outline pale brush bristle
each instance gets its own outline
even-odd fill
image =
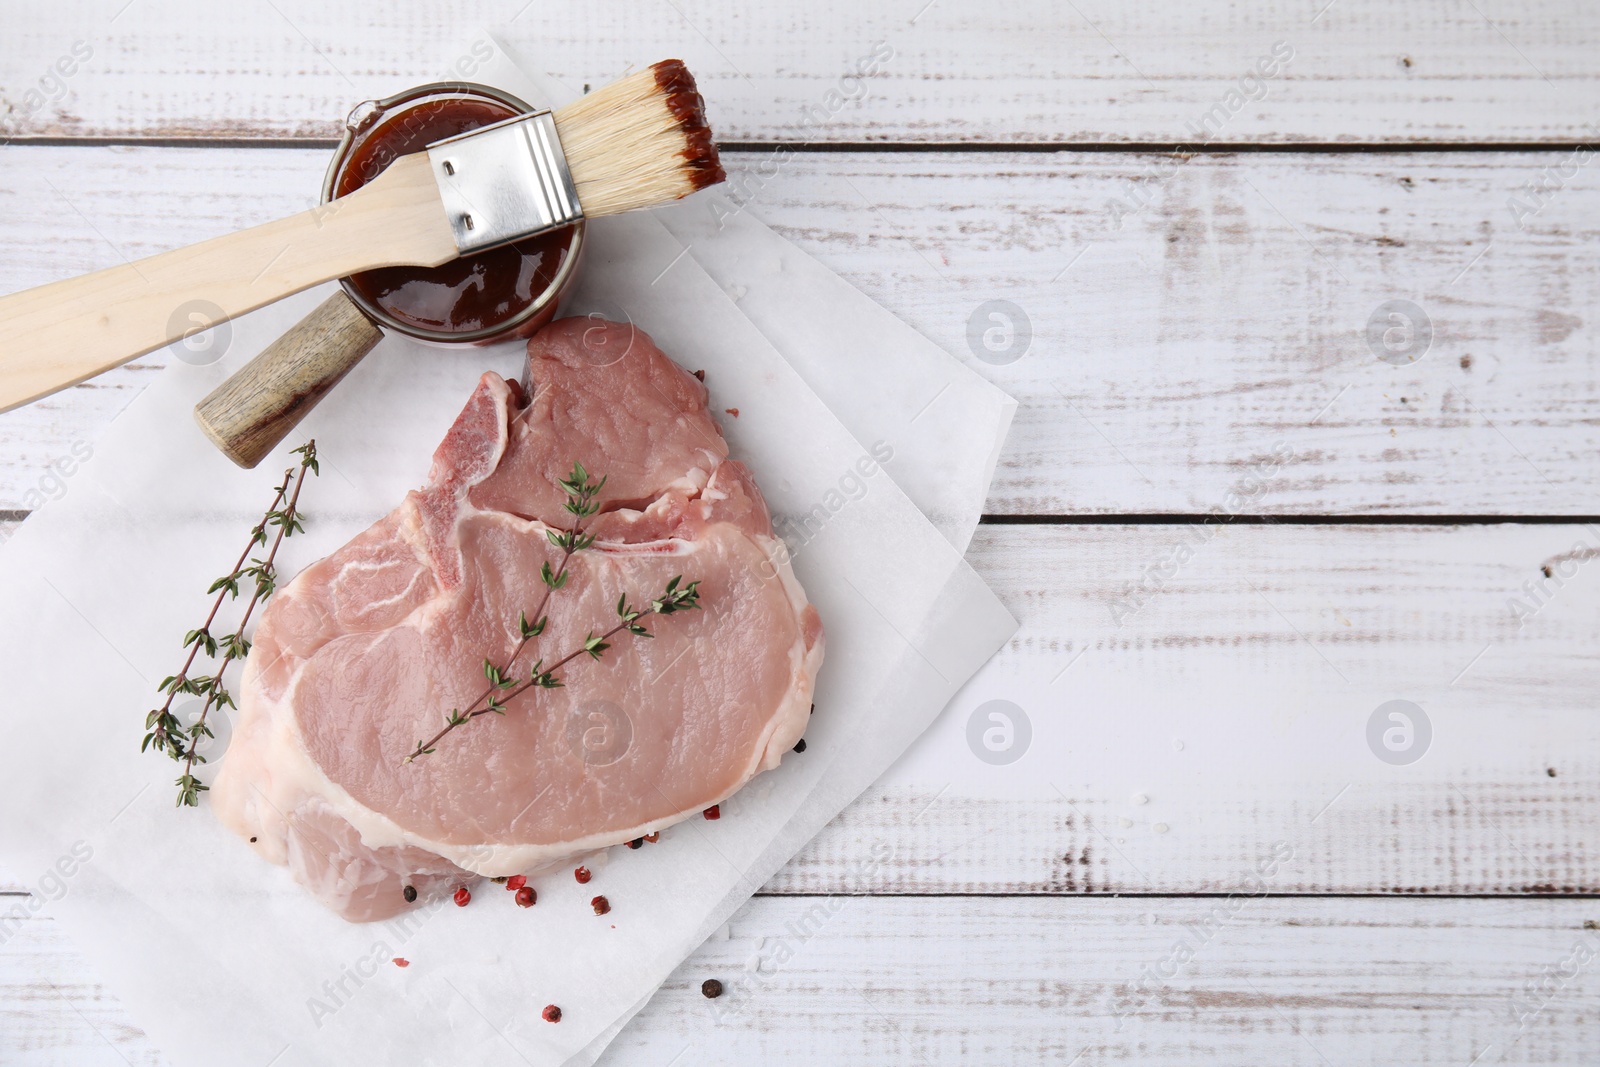
[[[612,215],[677,199],[725,179],[693,77],[679,60],[666,60],[604,87],[555,112],[554,120],[584,214],[589,217]]]

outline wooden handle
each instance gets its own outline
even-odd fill
[[[0,298],[0,411],[6,411],[84,380],[191,333],[199,322],[213,325],[315,284],[366,269],[396,265],[437,266],[458,255],[425,152],[397,158],[387,170],[362,188],[311,211],[119,266]]]
[[[193,410],[198,424],[215,445],[234,462],[245,469],[254,468],[379,341],[382,334],[342,291],[335,293],[202,400]]]

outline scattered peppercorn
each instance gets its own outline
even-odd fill
[[[457,889],[454,895],[454,903],[459,907],[466,907],[471,900],[471,891],[464,886]]]
[[[658,832],[645,835],[644,840],[651,843],[656,843],[660,838],[660,833]]]
[[[1552,767],[1547,768],[1547,775],[1552,778],[1557,776],[1557,771]]]
[[[518,888],[515,894],[515,901],[518,906],[526,908],[534,906],[537,900],[536,892],[533,888],[524,886],[525,887]]]
[[[808,714],[814,714],[815,709],[815,705],[816,704],[812,703],[809,710]]]
[[[249,843],[256,843],[259,838],[253,836],[249,838]]]
[[[701,989],[702,994],[708,999],[715,999],[721,996],[723,992],[723,984],[718,980],[714,978],[705,980],[702,984]]]
[[[507,891],[520,891],[526,884],[526,876],[522,875],[516,875],[508,878],[505,883]]]
[[[611,909],[609,902],[604,895],[593,897],[590,903],[596,915],[603,915],[608,914]]]
[[[631,840],[627,843],[627,847],[636,850],[642,847],[644,840],[642,837]]]
[[[403,898],[408,903],[413,903],[416,901],[418,894],[414,886],[410,885],[406,885],[403,890]]]
[[[560,1008],[554,1004],[550,1004],[543,1009],[542,1016],[545,1021],[552,1023],[559,1023],[562,1017],[562,1013]]]
[[[587,867],[581,866],[575,869],[574,874],[576,881],[580,884],[587,884],[591,879],[592,875]]]
[[[798,740],[793,749],[794,753],[803,753],[806,749],[806,742],[804,738]]]
[[[703,811],[703,817],[707,820],[714,821],[720,819],[721,815],[720,810],[720,805],[714,805]]]
[[[410,964],[408,959],[402,958],[394,958],[392,962],[396,966],[402,968],[409,967]]]

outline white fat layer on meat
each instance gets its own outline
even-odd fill
[[[342,568],[338,579],[330,585],[330,591],[342,613],[355,614],[347,611],[342,603],[346,574],[354,572],[372,575],[401,566],[398,561],[390,560],[374,563],[359,559],[352,561]],[[418,583],[428,580],[430,576],[426,570],[414,569],[409,583],[392,596],[376,600],[364,595],[360,599],[363,610],[370,612],[394,603],[406,600]],[[355,582],[355,588],[371,589],[373,582]]]

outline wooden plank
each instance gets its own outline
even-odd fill
[[[1588,219],[1600,216],[1600,169],[1581,168],[1521,230],[1506,203],[1523,182],[1568,158],[1566,153],[1323,157],[1287,154],[1196,157],[1179,166],[1162,156],[917,153],[909,156],[847,153],[796,157],[762,183],[760,154],[740,154],[734,163],[752,210],[900,316],[1017,396],[1021,403],[987,509],[1012,514],[1280,513],[1589,514],[1600,512],[1600,351],[1587,324],[1600,293]],[[301,209],[310,204],[326,156],[316,151],[13,147],[0,158],[0,292],[23,288]],[[86,446],[166,357],[160,354],[0,419],[0,510],[32,507],[58,489],[49,465]],[[1432,347],[1409,367],[1379,361],[1365,339],[1367,322],[1383,303],[1417,301],[1432,321]],[[980,360],[986,300],[1010,300],[1027,314],[1033,339],[1019,360],[1001,366]]]
[[[1593,957],[1600,949],[1593,901],[1426,901],[1286,900],[1244,895],[1228,900],[1093,900],[1022,898],[757,898],[682,965],[604,1057],[609,1065],[694,1063],[851,1064],[1136,1062],[1156,1067],[1268,1062],[1293,1067],[1368,1061],[1458,1067],[1469,1062],[1589,1065],[1598,1026]],[[91,979],[52,922],[39,918],[0,951],[0,1058],[9,1064],[126,1062],[154,1067],[161,1058],[107,993]],[[714,976],[726,990],[717,1001],[703,998],[700,983]]]
[[[1274,892],[1308,895],[1580,895],[1600,892],[1588,850],[1597,839],[1595,772],[1589,763],[1576,771],[1584,781],[1541,797],[1533,775],[1520,782],[1501,779],[1353,786],[1341,797],[1342,783],[1327,784],[1324,796],[1313,797],[1311,789],[1215,787],[1216,797],[1189,783],[1165,783],[1147,807],[1125,796],[1108,797],[1080,787],[1054,799],[1006,799],[974,795],[972,783],[945,789],[945,783],[876,788],[850,807],[765,887],[763,893],[825,895],[850,885],[897,895],[996,894],[1128,896],[1179,893],[1228,893],[1249,868],[1251,851],[1275,840],[1292,841],[1316,858],[1274,883]],[[864,885],[855,873],[877,849],[894,860]],[[1314,824],[1310,820],[1330,801],[1333,807]]]
[[[1511,1062],[1585,1062],[1596,1024],[1592,974],[1577,977],[1519,1034],[1507,998],[1542,967],[1565,959],[1579,941],[1600,947],[1583,923],[1593,908],[1475,902],[1189,901],[894,900],[845,897],[828,901],[760,900],[731,925],[729,941],[709,943],[679,971],[619,1042],[611,1063],[663,1063],[686,1045],[704,1050],[698,1062],[1007,1063],[1130,1062],[1156,1064],[1404,1062],[1460,1066],[1488,1047]],[[1187,940],[1196,953],[1171,982],[1150,982],[1148,995],[1117,996],[1148,967],[1161,970]],[[697,989],[704,976],[733,976],[727,1004],[705,1002]],[[1193,930],[1229,905],[1238,908],[1209,941]],[[1129,1011],[1119,1031],[1112,1006]]]
[[[904,759],[792,861],[765,889],[773,893],[1151,894],[1228,892],[1274,841],[1291,844],[1299,860],[1271,882],[1276,894],[1600,894],[1600,733],[1594,682],[1600,664],[1600,565],[1567,557],[1576,540],[1600,546],[1600,534],[1585,527],[1503,525],[1462,527],[1342,526],[1225,527],[1204,544],[1185,526],[981,526],[969,558],[1022,624],[1017,636],[966,688]],[[1390,700],[1410,701],[1412,720],[1431,724],[1430,738],[1414,733],[1411,763],[1386,763],[1369,742],[1369,721]],[[990,701],[1009,701],[1016,758],[1008,764],[984,762],[968,728]],[[1124,587],[1188,542],[1194,556],[1164,581],[1150,581],[1140,607]],[[739,818],[738,796],[724,805],[724,817]]]
[[[802,157],[758,195],[753,210],[863,290],[1016,396],[1021,403],[987,506],[1002,514],[1263,513],[1591,514],[1600,511],[1596,386],[1600,359],[1588,321],[1600,290],[1585,236],[1600,213],[1600,171],[1582,168],[1521,230],[1507,203],[1521,184],[1567,156],[1312,156],[1251,154],[1229,157],[999,156]],[[1418,305],[1432,340],[1405,364],[1405,325],[1382,310],[1394,300]],[[996,299],[1016,306],[992,319]],[[1376,318],[1379,346],[1367,340]]]
[[[32,136],[193,137],[331,137],[352,104],[471,67],[455,67],[478,25],[507,23],[506,40],[576,89],[668,55],[682,55],[698,73],[721,137],[737,141],[1189,142],[1210,113],[1214,138],[1231,143],[1573,141],[1589,138],[1600,14],[1580,0],[1486,4],[1372,5],[1306,0],[1260,0],[1242,8],[1225,0],[1166,5],[1006,0],[974,6],[939,0],[882,6],[831,0],[757,7],[724,0],[638,6],[624,18],[607,18],[575,0],[510,5],[462,0],[368,8],[290,0],[218,11],[204,0],[127,4],[119,0],[66,0],[15,15],[0,60],[7,131]],[[1291,56],[1267,81],[1243,80],[1278,43]],[[877,71],[864,84],[853,77],[860,68]],[[51,76],[63,56],[71,76]],[[75,63],[73,46],[91,54]]]
[[[982,527],[968,556],[1022,624],[1008,648],[987,665],[905,758],[772,881],[774,892],[1019,893],[1226,892],[1269,842],[1292,843],[1304,861],[1274,883],[1274,891],[1318,893],[1600,893],[1600,724],[1594,679],[1600,666],[1600,569],[1588,560],[1600,533],[1583,526],[1398,527],[1232,526],[1202,542],[1203,530],[1182,526]],[[1406,763],[1385,763],[1369,738],[1369,723],[1394,699],[1418,725]],[[1011,763],[993,766],[980,758],[969,726],[992,700],[1016,721]],[[894,858],[864,879],[855,872],[867,857],[888,850]],[[1193,557],[1166,571],[1184,544]]]

